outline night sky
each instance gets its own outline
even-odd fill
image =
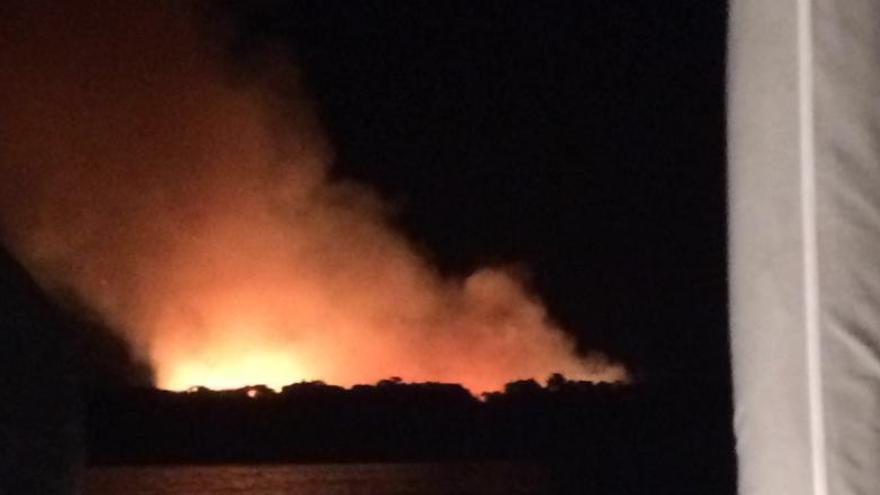
[[[724,49],[726,8],[723,2],[614,1],[576,2],[408,2],[352,3],[308,1],[226,2],[240,31],[232,43],[234,58],[246,69],[248,59],[267,46],[279,47],[300,67],[336,150],[335,174],[371,184],[392,202],[395,222],[445,271],[464,274],[484,264],[518,264],[524,268],[556,320],[576,335],[582,348],[602,350],[625,361],[641,378],[696,387],[718,397],[729,393],[726,300],[724,147]]]

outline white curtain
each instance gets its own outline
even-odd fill
[[[739,492],[743,495],[863,495],[880,493],[880,0],[731,0],[728,76],[731,325],[736,407],[735,418],[739,464]]]

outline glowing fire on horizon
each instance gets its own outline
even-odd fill
[[[220,47],[209,45],[180,12],[169,12],[163,2],[139,2],[135,6],[106,2],[97,10],[72,1],[22,8],[15,43],[0,44],[0,67],[28,67],[27,71],[0,71],[4,133],[0,148],[0,232],[4,241],[46,287],[73,292],[120,331],[140,356],[154,365],[159,387],[182,390],[195,386],[230,388],[260,384],[276,388],[295,381],[318,379],[341,385],[373,382],[396,375],[408,381],[458,382],[476,392],[497,389],[509,381],[560,372],[573,379],[614,381],[626,379],[627,369],[598,355],[579,357],[572,339],[556,326],[517,270],[490,266],[461,277],[443,277],[415,245],[393,227],[384,204],[369,187],[327,178],[333,155],[310,100],[293,76],[268,70],[232,87]]]
[[[266,349],[255,351],[247,351],[242,353],[216,354],[199,361],[183,361],[160,369],[159,383],[162,388],[180,391],[200,386],[215,390],[239,389],[246,386],[263,385],[278,391],[284,386],[296,382],[313,379],[299,367],[291,355]]]

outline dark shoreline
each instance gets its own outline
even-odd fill
[[[481,401],[458,384],[408,384],[392,380],[345,389],[317,382],[294,384],[277,393],[259,387],[228,391],[170,392],[146,388],[119,388],[93,391],[88,404],[87,435],[90,467],[193,465],[197,466],[242,465],[462,462],[536,462],[554,466],[566,465],[593,478],[610,480],[624,475],[634,481],[651,479],[716,489],[718,494],[735,485],[734,452],[718,451],[717,445],[732,444],[731,426],[717,410],[730,405],[683,397],[688,390],[642,385],[616,385],[575,382],[556,377],[543,386],[531,380],[510,383],[503,392],[486,395]]]

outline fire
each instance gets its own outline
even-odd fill
[[[560,373],[577,380],[625,380],[626,368],[603,358],[578,356],[573,338],[554,323],[516,269],[489,266],[457,277],[443,276],[389,219],[383,201],[367,187],[331,178],[332,154],[313,103],[295,76],[268,71],[245,83],[230,84],[229,58],[180,12],[165,9],[176,2],[100,2],[101,7],[71,2],[20,2],[21,14],[0,17],[0,29],[14,18],[15,43],[0,44],[0,67],[19,67],[27,70],[0,72],[4,139],[0,143],[0,235],[44,287],[74,292],[128,340],[137,353],[154,366],[159,387],[182,390],[195,386],[230,388],[261,384],[276,388],[295,381],[317,379],[344,386],[398,376],[408,381],[460,382],[475,392],[498,389],[508,381]]]
[[[195,386],[201,386],[216,390],[235,389],[261,384],[278,391],[285,385],[310,378],[287,353],[267,349],[237,353],[215,352],[199,361],[194,360],[175,362],[170,366],[159,367],[158,385],[162,388],[179,391],[188,390]]]
[[[216,309],[222,323],[212,324],[215,337],[211,342],[192,342],[185,336],[195,330],[185,326],[187,322],[178,322],[173,338],[165,339],[154,344],[151,361],[156,363],[157,385],[164,389],[182,391],[197,387],[205,387],[217,390],[238,389],[250,386],[264,385],[277,391],[291,383],[315,378],[314,374],[306,367],[302,354],[285,342],[262,340],[275,333],[253,316],[230,318],[222,310]]]

